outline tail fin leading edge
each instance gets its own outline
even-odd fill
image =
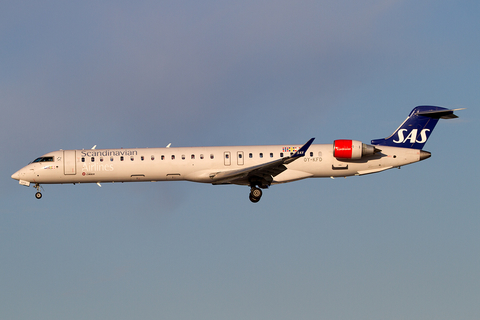
[[[454,111],[463,109],[448,109],[436,106],[418,106],[413,109],[408,117],[392,135],[386,138],[373,140],[371,142],[372,145],[379,145],[419,149],[421,150],[431,134],[439,119],[449,119],[459,117],[454,114]]]

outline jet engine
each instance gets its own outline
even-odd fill
[[[362,157],[374,155],[376,153],[381,151],[374,147],[375,146],[365,144],[360,141],[354,140],[334,140],[334,157],[338,159],[346,159],[357,160],[362,158]]]

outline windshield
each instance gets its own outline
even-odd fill
[[[52,162],[54,161],[53,157],[40,157],[38,158],[33,161],[32,162],[32,163],[41,162]]]

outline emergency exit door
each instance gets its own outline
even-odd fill
[[[229,152],[224,152],[224,165],[226,166],[230,166],[231,164],[231,153]]]

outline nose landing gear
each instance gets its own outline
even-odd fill
[[[36,199],[41,199],[42,197],[42,193],[40,191],[40,186],[37,182],[34,187],[36,188],[37,192],[35,194]]]

